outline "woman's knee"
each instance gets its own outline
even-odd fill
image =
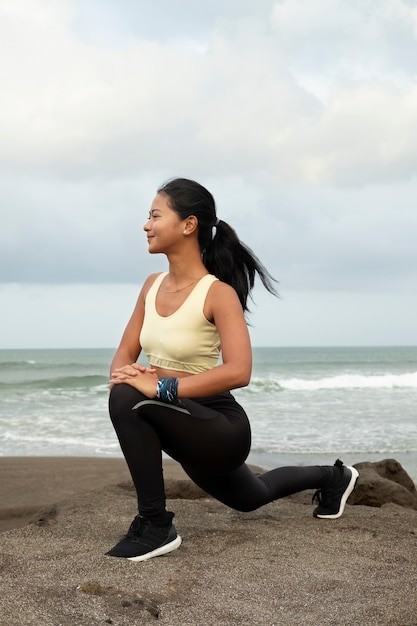
[[[116,419],[126,414],[130,416],[133,406],[143,398],[143,395],[139,391],[127,384],[121,383],[123,384],[117,384],[112,387],[109,397],[109,410],[112,420]]]

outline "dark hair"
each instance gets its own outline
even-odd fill
[[[276,282],[252,251],[240,241],[236,233],[226,222],[217,219],[215,202],[211,193],[204,187],[195,181],[184,178],[175,178],[166,182],[158,189],[158,193],[164,194],[168,197],[169,205],[182,219],[186,219],[189,215],[194,215],[198,221],[198,239],[203,262],[208,271],[224,282],[232,286],[237,293],[244,311],[248,311],[247,300],[254,285],[256,273],[266,288],[272,294],[277,295],[273,282]]]

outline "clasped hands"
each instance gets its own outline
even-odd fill
[[[111,374],[111,379],[109,383],[110,390],[114,384],[126,383],[135,388],[149,398],[153,398],[156,396],[158,377],[154,368],[150,368],[136,363],[130,365],[126,365],[120,368],[116,368]]]

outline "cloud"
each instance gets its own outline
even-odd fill
[[[6,146],[0,153],[2,160],[12,167],[51,172],[68,176],[75,175],[81,177],[108,170],[110,158],[112,173],[116,177],[121,168],[117,158],[123,152],[125,165],[131,160],[144,164],[148,162],[150,137],[167,132],[182,121],[177,114],[183,110],[183,117],[192,105],[194,91],[198,79],[184,54],[156,43],[144,41],[132,41],[124,50],[106,50],[82,43],[73,36],[65,3],[55,3],[64,9],[62,13],[56,12],[52,20],[57,28],[51,28],[49,12],[51,4],[43,0],[37,0],[38,11],[43,17],[28,15],[24,20],[12,10],[3,12],[1,39],[5,59],[13,57],[13,63],[6,76],[7,83],[2,104],[3,112],[0,129],[1,145]],[[176,75],[179,66],[181,70],[181,89],[177,83]]]
[[[257,201],[257,220],[254,214],[245,225],[242,219],[240,233],[243,238],[257,244],[257,249],[262,258],[281,282],[280,288],[284,296],[288,290],[315,290],[319,292],[337,290],[375,293],[379,292],[404,293],[410,290],[415,291],[416,283],[417,252],[414,242],[417,236],[417,221],[415,215],[415,208],[417,201],[417,189],[413,182],[385,187],[371,186],[361,189],[314,188],[307,191],[299,187],[281,187],[279,195],[271,189]]]
[[[213,192],[218,204],[218,215],[234,227],[243,241],[247,243],[281,282],[280,287],[284,294],[290,289],[299,289],[374,291],[389,290],[397,292],[415,288],[417,222],[415,215],[417,188],[413,182],[380,187],[369,185],[362,189],[285,186],[276,187],[263,179],[248,181],[244,176],[205,178],[201,181]],[[164,177],[160,171],[152,176],[134,179],[54,182],[14,176],[0,179],[0,193],[5,214],[0,232],[0,282],[71,283],[140,283],[150,272],[165,269],[164,257],[149,256],[143,230],[154,192]]]
[[[0,0],[0,70],[2,78],[0,109],[0,199],[3,217],[0,232],[0,283],[8,283],[8,307],[24,312],[40,301],[46,310],[56,296],[75,305],[90,295],[103,307],[107,298],[118,297],[117,287],[139,285],[148,273],[164,268],[164,258],[149,257],[142,230],[155,189],[166,178],[179,175],[195,178],[210,189],[217,200],[219,217],[229,222],[278,279],[284,300],[297,293],[294,303],[304,314],[315,297],[317,329],[332,328],[331,320],[319,325],[321,302],[342,324],[364,305],[374,315],[379,307],[389,309],[397,297],[398,322],[414,338],[414,325],[399,311],[411,305],[407,293],[415,293],[416,246],[417,160],[417,8],[412,0],[264,0],[214,0],[203,4],[188,0],[146,2],[141,0]],[[263,327],[275,325],[268,299]],[[333,338],[346,332],[335,322]],[[29,287],[32,283],[42,295],[38,301]],[[285,323],[296,319],[295,307],[291,311]],[[78,309],[93,323],[81,303]],[[9,320],[21,318],[10,313]]]
[[[362,186],[368,183],[379,182],[386,183],[392,181],[409,179],[415,175],[415,165],[417,157],[417,86],[404,90],[374,84],[352,89],[341,88],[332,92],[325,113],[318,117],[314,124],[302,122],[294,131],[288,146],[290,157],[286,162],[286,172],[296,180],[307,181],[313,184],[332,184]]]
[[[417,28],[417,10],[414,2],[398,0],[351,0],[347,2],[343,0],[284,0],[274,4],[272,20],[275,34],[279,39],[287,57],[291,59],[291,68],[297,72],[334,82],[342,80],[388,80],[395,83],[408,83],[415,78],[417,60],[414,53]]]
[[[117,181],[53,181],[41,178],[18,177],[14,174],[0,178],[0,190],[4,211],[3,227],[0,231],[0,282],[70,283],[75,282],[115,282],[124,283],[138,281],[146,270],[143,266],[145,261],[149,264],[145,236],[141,226],[146,222],[153,193],[160,181],[153,178]]]
[[[417,148],[417,97],[415,56],[409,54],[416,46],[415,10],[402,1],[386,0],[378,14],[371,3],[288,0],[274,5],[274,12],[260,17],[253,2],[246,3],[247,13],[215,20],[203,47],[130,35],[123,46],[106,48],[79,39],[75,27],[78,6],[64,1],[35,0],[31,2],[3,2],[0,38],[4,81],[0,127],[0,160],[14,170],[66,178],[121,177],[155,169],[187,169],[199,163],[201,171],[212,175],[222,169],[231,174],[262,172],[279,183],[362,185],[367,181],[405,180],[413,174]],[[328,81],[324,98],[314,86],[318,73]],[[400,40],[402,53],[396,51]]]

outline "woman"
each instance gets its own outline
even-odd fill
[[[161,187],[152,203],[145,229],[150,254],[165,253],[169,264],[168,272],[149,276],[144,284],[111,366],[110,415],[137,492],[139,513],[134,519],[125,537],[106,554],[138,561],[167,553],[179,547],[181,541],[172,522],[173,513],[166,511],[162,464],[162,450],[178,461],[192,480],[214,498],[239,511],[250,511],[279,498],[306,489],[317,488],[319,504],[313,513],[315,517],[335,519],[342,514],[347,499],[355,485],[359,472],[337,460],[334,466],[283,467],[255,476],[245,463],[250,447],[250,427],[245,413],[229,391],[249,384],[251,373],[251,346],[245,317],[247,302],[257,274],[266,288],[274,294],[272,277],[249,249],[241,243],[231,226],[217,219],[214,198],[204,187],[189,179],[173,179]],[[143,348],[150,366],[146,368],[135,363]]]

